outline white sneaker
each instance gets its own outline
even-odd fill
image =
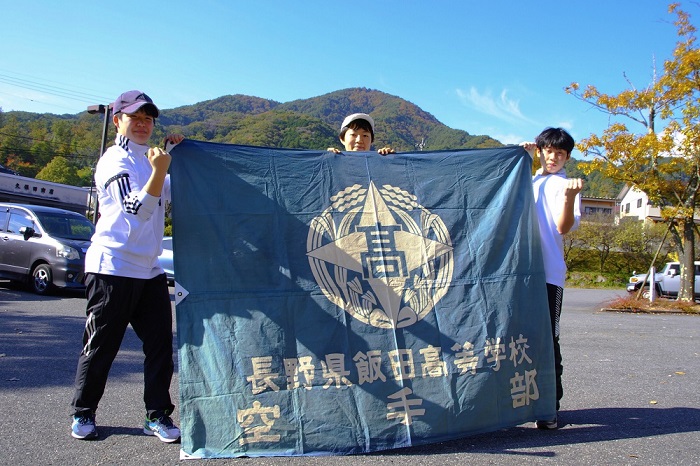
[[[95,415],[91,412],[73,416],[71,430],[71,436],[76,439],[87,440],[93,439],[98,437],[95,421]]]
[[[146,419],[144,423],[144,432],[146,435],[157,436],[162,442],[171,443],[177,441],[180,437],[180,431],[178,427],[174,425],[172,420],[169,416],[165,415],[155,419]]]

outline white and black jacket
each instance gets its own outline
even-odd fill
[[[85,271],[87,272],[147,279],[154,277],[164,272],[158,262],[158,257],[162,251],[162,241],[164,230],[165,203],[170,201],[170,179],[167,175],[161,197],[155,197],[145,192],[144,186],[151,175],[152,168],[146,156],[149,146],[137,144],[122,135],[117,135],[114,146],[108,148],[98,162],[95,173],[95,180],[98,196],[100,216],[86,258]]]

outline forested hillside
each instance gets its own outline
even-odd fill
[[[399,151],[412,151],[423,141],[425,150],[498,147],[502,143],[486,135],[472,135],[465,131],[450,128],[440,122],[432,115],[408,101],[379,91],[362,88],[354,88],[337,91],[316,97],[283,103],[262,98],[243,95],[229,95],[191,105],[170,109],[163,109],[154,134],[154,141],[167,134],[178,132],[191,139],[215,142],[263,146],[323,150],[331,146],[340,147],[337,137],[340,124],[346,115],[358,112],[371,113],[376,123],[375,148],[389,145]],[[37,114],[25,112],[0,112],[0,164],[25,176],[76,185],[90,185],[91,171],[99,155],[103,121],[101,115],[91,115],[86,112],[74,115]],[[620,191],[614,184],[595,179],[594,173],[586,177],[596,181],[591,187],[588,182],[584,194],[611,198]],[[110,144],[114,137],[114,129],[110,123],[108,139]],[[571,162],[566,169],[577,171]]]
[[[606,177],[599,171],[594,171],[587,175],[583,172],[582,167],[591,162],[578,160],[571,158],[565,166],[568,178],[580,178],[584,179],[584,187],[582,191],[582,196],[589,197],[614,198],[619,195],[625,183],[615,181]]]
[[[277,147],[320,149],[338,145],[337,136],[339,127],[344,117],[351,113],[362,112],[372,114],[376,124],[376,147],[389,145],[400,151],[415,150],[417,144],[425,140],[425,150],[456,148],[498,147],[500,142],[487,136],[473,136],[465,131],[452,129],[441,123],[433,116],[406,100],[378,91],[361,88],[354,88],[334,92],[317,97],[284,103],[241,95],[231,95],[189,106],[163,111],[161,131],[180,132],[189,138],[217,142]]]

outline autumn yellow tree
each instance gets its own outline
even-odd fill
[[[678,300],[694,301],[694,272],[695,236],[694,214],[698,207],[700,188],[700,53],[696,43],[696,28],[690,24],[690,16],[676,4],[670,4],[669,13],[677,15],[675,23],[679,38],[671,59],[665,61],[659,75],[654,76],[651,83],[644,89],[637,89],[630,83],[629,88],[616,95],[605,94],[591,84],[582,89],[578,83],[573,83],[566,88],[566,92],[610,115],[610,125],[601,135],[593,134],[579,142],[578,148],[586,155],[595,157],[586,170],[600,169],[606,176],[626,183],[646,193],[652,203],[660,207],[664,220],[670,224],[681,261],[681,284]],[[629,128],[627,123],[632,123],[637,131]]]

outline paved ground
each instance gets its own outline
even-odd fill
[[[543,432],[528,425],[428,446],[352,457],[262,458],[199,461],[193,464],[308,465],[372,465],[376,464],[461,465],[468,463],[510,465],[533,464],[581,464],[682,465],[700,464],[700,316],[636,314],[600,312],[607,300],[624,291],[566,289],[562,327],[565,397],[560,415],[564,426],[557,431]],[[8,288],[6,282],[0,282],[0,427],[0,464],[26,465],[49,464],[179,464],[179,445],[167,445],[141,433],[142,409],[142,360],[139,340],[129,331],[112,371],[98,417],[100,440],[89,442],[73,440],[69,435],[69,405],[84,319],[84,301],[80,296],[66,295],[45,298]],[[177,399],[177,378],[171,391]]]

